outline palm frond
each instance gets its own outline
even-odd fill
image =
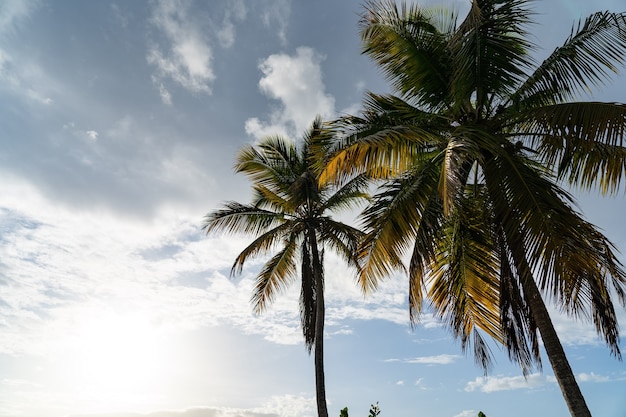
[[[257,237],[236,257],[231,270],[231,274],[232,276],[240,274],[242,272],[245,262],[249,259],[264,255],[275,249],[279,241],[284,241],[291,234],[296,236],[300,230],[297,224],[291,221],[284,222],[278,226],[269,230]]]
[[[317,317],[317,301],[316,297],[317,291],[317,285],[314,274],[314,264],[315,260],[313,259],[308,246],[308,242],[304,239],[301,246],[301,282],[300,311],[301,325],[305,342],[305,346],[310,354],[316,338],[316,333],[315,333]]]
[[[255,206],[243,204],[231,201],[224,204],[224,208],[207,214],[204,219],[202,228],[207,235],[212,233],[223,232],[230,234],[236,233],[257,235],[281,223],[284,219],[283,214],[265,210]]]
[[[326,211],[335,212],[352,209],[369,200],[370,196],[366,191],[369,184],[369,178],[363,174],[359,174],[345,183],[331,195],[324,200],[320,208],[321,210]]]
[[[284,239],[283,248],[274,255],[264,266],[257,276],[251,299],[252,306],[255,313],[259,314],[264,311],[273,300],[278,292],[282,291],[295,279],[297,271],[295,260],[298,244],[298,234],[292,234],[288,238]]]
[[[371,57],[381,68],[396,90],[406,97],[410,97],[417,102],[428,103],[439,106],[446,101],[450,68],[446,49],[449,33],[441,33],[440,29],[449,29],[454,26],[455,15],[448,15],[450,22],[441,24],[446,15],[439,13],[439,9],[429,9],[403,4],[400,9],[393,0],[377,2],[370,1],[366,6],[360,22],[363,52]]]
[[[511,361],[517,362],[520,366],[524,375],[528,375],[535,367],[541,369],[542,365],[536,324],[525,295],[521,288],[519,277],[516,273],[516,269],[509,256],[511,251],[506,242],[506,238],[502,228],[497,226],[497,230],[495,234],[499,258],[500,286],[500,316],[504,343]]]
[[[626,103],[576,102],[541,107],[524,113],[524,123],[521,127],[521,133],[531,137],[531,142],[537,146],[538,155],[547,166],[555,168],[560,178],[566,178],[572,184],[585,188],[590,188],[597,184],[603,192],[614,192],[619,189],[626,170],[626,149],[623,144],[626,131]]]
[[[572,28],[572,32],[563,45],[555,49],[549,57],[544,61],[515,93],[511,95],[510,101],[523,108],[534,108],[563,102],[573,99],[581,92],[590,93],[590,84],[595,86],[602,85],[611,73],[617,73],[619,67],[624,65],[624,56],[626,52],[626,13],[599,12],[589,16]]]
[[[334,220],[330,218],[323,218],[319,227],[321,232],[319,238],[320,242],[331,249],[336,253],[350,266],[354,268],[359,272],[360,266],[357,255],[360,242],[364,239],[365,233],[359,229],[354,227]]]
[[[296,175],[294,171],[301,162],[295,145],[279,136],[269,136],[265,138],[256,146],[248,145],[242,148],[237,156],[235,167],[235,172],[247,175],[254,184],[267,186],[266,187],[272,189],[277,193],[280,192],[287,193],[287,188],[293,181]]]
[[[448,128],[445,119],[423,111],[398,98],[370,94],[362,117],[350,116],[335,122],[344,129],[344,137],[338,138],[334,148],[329,149],[330,156],[324,169],[320,174],[320,182],[341,182],[352,176],[363,173],[373,178],[390,178],[409,169],[417,159],[439,151],[441,140],[440,134]]]
[[[486,371],[493,359],[481,345],[481,338],[475,330],[479,329],[500,343],[504,342],[500,326],[499,306],[498,258],[488,224],[488,219],[483,218],[487,212],[481,199],[463,197],[461,202],[447,218],[437,243],[437,251],[428,280],[431,284],[428,295],[436,309],[437,314],[445,321],[455,337],[460,339],[462,349],[466,350],[473,337],[480,346],[475,346],[480,354],[476,358]]]
[[[474,108],[479,118],[486,114],[492,95],[502,97],[507,96],[525,77],[524,69],[530,66],[529,50],[534,47],[526,38],[527,32],[526,27],[532,14],[525,6],[528,0],[492,1],[473,1],[468,17],[459,26],[450,42],[451,58],[454,71],[450,84],[452,89],[451,93],[457,106],[466,106],[472,97],[476,102]]]
[[[363,267],[360,279],[361,288],[366,292],[376,288],[379,279],[387,276],[395,270],[404,270],[403,257],[413,247],[412,243],[422,222],[425,209],[433,198],[437,198],[438,173],[441,165],[437,163],[426,163],[403,176],[385,183],[373,198],[373,202],[362,214],[363,223],[368,233],[359,252]]]

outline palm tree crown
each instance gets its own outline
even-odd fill
[[[487,369],[492,357],[480,333],[484,332],[505,345],[511,358],[519,362],[525,373],[540,362],[539,333],[572,415],[590,415],[568,364],[542,298],[542,294],[573,316],[591,319],[613,354],[620,357],[618,325],[611,294],[625,302],[626,276],[609,241],[575,209],[572,196],[559,185],[563,181],[587,189],[598,186],[604,193],[618,191],[626,166],[626,149],[622,144],[626,127],[626,104],[575,101],[579,94],[601,83],[622,64],[626,49],[626,14],[597,13],[576,25],[563,45],[555,49],[545,61],[535,66],[527,30],[532,14],[526,0],[474,0],[466,18],[459,22],[452,11],[395,4],[393,0],[368,3],[360,21],[364,52],[378,64],[398,95],[368,94],[362,114],[337,121],[344,135],[336,141],[322,179],[327,180],[362,173],[385,181],[362,216],[369,231],[359,255],[363,262],[361,285],[367,290],[375,288],[379,279],[399,268],[408,272],[411,319],[418,320],[426,296],[465,348],[473,344],[476,360]]]
[[[236,257],[231,273],[240,273],[246,261],[253,257],[274,253],[261,270],[257,277],[251,300],[256,313],[262,312],[274,298],[277,293],[293,283],[298,274],[297,260],[301,261],[299,272],[301,279],[300,312],[303,335],[308,352],[314,347],[318,412],[319,417],[327,417],[323,363],[324,296],[323,255],[325,246],[332,249],[350,265],[358,268],[356,250],[363,233],[357,229],[333,219],[329,214],[353,207],[368,196],[362,191],[368,180],[360,174],[338,187],[320,183],[316,167],[325,156],[325,147],[329,140],[330,131],[324,128],[321,119],[317,118],[299,146],[282,137],[267,137],[255,146],[250,145],[242,148],[238,155],[235,170],[249,176],[252,183],[253,199],[249,205],[228,201],[223,209],[208,214],[205,218],[204,228],[207,233],[222,231],[230,233],[241,233],[254,236],[254,240]]]

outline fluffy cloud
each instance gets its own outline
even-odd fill
[[[326,93],[322,77],[321,64],[324,58],[310,47],[298,47],[294,56],[279,54],[271,55],[260,63],[259,67],[264,75],[259,82],[259,89],[268,97],[280,101],[281,105],[271,113],[269,122],[264,122],[256,118],[247,119],[245,127],[247,133],[257,138],[270,134],[285,134],[292,137],[299,137],[310,125],[316,115],[327,117],[334,113],[335,100],[333,96]]]

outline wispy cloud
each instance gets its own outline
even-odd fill
[[[507,377],[502,376],[498,377],[478,377],[473,381],[468,382],[464,390],[468,392],[479,391],[487,393],[502,391],[525,389],[532,389],[541,387],[554,382],[554,378],[537,373],[529,375],[525,379],[523,376]]]
[[[13,30],[14,26],[20,24],[20,22],[30,15],[37,7],[39,2],[34,0],[5,0],[0,3],[0,34]]]
[[[287,45],[287,35],[288,23],[291,12],[291,0],[273,0],[267,4],[261,16],[263,22],[266,27],[275,29],[278,37],[283,45]]]
[[[389,362],[399,362],[413,364],[438,365],[448,365],[453,363],[462,357],[458,355],[442,354],[440,355],[419,357],[407,359],[388,359],[384,361]]]
[[[159,90],[162,100],[167,104],[171,104],[171,94],[165,85],[165,80],[170,79],[187,90],[196,93],[211,93],[211,87],[215,77],[212,65],[213,53],[208,41],[197,23],[191,18],[189,10],[191,3],[182,1],[159,1],[154,8],[151,19],[152,24],[163,34],[165,41],[152,47],[147,55],[147,62],[156,67],[156,73],[152,79]]]
[[[133,413],[123,412],[122,413],[74,414],[69,417],[284,417],[311,416],[315,414],[315,399],[311,397],[292,395],[284,395],[282,396],[275,396],[266,401],[262,406],[250,408],[220,407],[196,407],[178,410],[165,411],[156,411],[145,413]]]
[[[608,382],[611,380],[609,376],[604,375],[600,375],[593,372],[589,372],[591,373],[581,373],[578,375],[578,379],[583,382]]]
[[[221,28],[217,31],[217,36],[221,46],[228,49],[234,45],[236,36],[236,28],[235,23],[243,21],[246,19],[247,11],[245,4],[242,0],[235,0],[230,2],[229,3],[229,7],[226,9]]]
[[[301,135],[308,127],[316,115],[327,117],[334,113],[335,100],[333,96],[326,93],[322,75],[321,64],[324,57],[310,47],[298,47],[294,56],[279,54],[271,55],[260,63],[259,67],[264,75],[259,82],[259,88],[267,97],[281,101],[281,106],[270,114],[270,119],[267,123],[255,118],[247,119],[245,126],[246,132],[257,138],[272,134],[282,134],[292,137]]]
[[[474,410],[465,410],[457,414],[453,417],[475,417],[477,414],[478,413]]]
[[[0,314],[7,320],[0,343],[0,351],[11,354],[38,354],[67,348],[68,339],[79,341],[85,328],[81,323],[98,322],[115,322],[120,313],[152,325],[158,333],[160,329],[209,327],[227,324],[243,333],[261,335],[274,344],[302,344],[299,316],[299,288],[296,284],[278,298],[262,316],[253,316],[249,302],[256,273],[264,260],[252,260],[245,268],[241,277],[232,280],[228,275],[233,259],[247,244],[247,239],[232,236],[202,237],[198,219],[173,214],[167,210],[144,223],[99,211],[76,212],[48,201],[35,190],[23,184],[3,180],[0,192],[3,196],[0,224],[4,226],[0,248],[3,275],[11,278],[4,286]],[[402,286],[391,279],[372,299],[364,299],[347,268],[340,272],[339,261],[327,255],[332,274],[327,286],[328,301],[327,330],[329,335],[339,336],[353,333],[344,319],[384,320],[408,325],[408,315],[403,297],[397,295]],[[101,308],[102,314],[95,314],[95,309]]]

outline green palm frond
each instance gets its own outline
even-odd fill
[[[224,208],[210,213],[204,217],[203,228],[207,235],[212,233],[223,232],[230,234],[249,234],[256,235],[279,224],[285,220],[283,214],[261,209],[255,206],[241,204],[236,202],[228,202],[224,204]]]
[[[365,202],[367,202],[370,196],[366,191],[369,185],[369,180],[366,175],[360,174],[351,179],[344,184],[330,196],[324,200],[320,209],[326,211],[335,212],[353,209]]]
[[[329,148],[330,156],[326,165],[319,178],[323,182],[340,182],[351,176],[363,173],[373,178],[390,178],[410,168],[417,158],[426,156],[430,153],[437,153],[443,145],[440,134],[448,129],[444,118],[422,111],[402,100],[394,97],[370,94],[367,99],[363,117],[350,116],[335,122],[344,131],[344,135],[337,140],[334,148]]]
[[[360,277],[362,290],[366,292],[376,288],[378,280],[399,269],[404,270],[402,259],[412,248],[412,243],[421,227],[426,209],[433,198],[437,199],[437,187],[440,164],[436,163],[426,163],[401,177],[390,181],[382,185],[374,197],[371,205],[362,213],[363,223],[366,229],[370,231],[365,239],[359,256],[363,261],[363,269]],[[415,244],[423,243],[427,245],[419,249],[420,256],[433,257],[432,246],[434,240],[423,242],[419,241]],[[438,219],[433,224],[424,225],[430,228],[437,227]]]
[[[351,226],[325,217],[320,228],[321,232],[319,238],[320,242],[323,242],[325,246],[331,249],[336,253],[350,266],[354,268],[359,272],[360,266],[357,255],[359,246],[365,235],[360,229]]]
[[[231,276],[241,274],[245,263],[249,259],[265,255],[269,253],[277,247],[279,242],[282,242],[293,234],[293,238],[297,237],[301,227],[296,223],[291,221],[284,222],[276,227],[269,230],[255,238],[246,248],[244,248],[236,258],[231,269]]]
[[[443,162],[441,165],[441,170],[439,184],[439,194],[442,200],[444,215],[448,215],[456,201],[459,201],[460,196],[465,190],[465,186],[472,171],[482,158],[481,151],[474,141],[462,134],[458,135],[454,131],[443,152]],[[462,129],[458,129],[460,134]]]
[[[447,324],[455,336],[461,340],[461,346],[464,351],[470,345],[471,339],[477,336],[476,329],[479,329],[499,342],[503,342],[500,324],[499,307],[498,259],[489,225],[489,220],[483,217],[488,213],[484,208],[484,199],[464,198],[462,202],[447,219],[441,231],[441,235],[437,241],[437,252],[428,277],[430,287],[428,295],[435,307],[436,312]],[[493,359],[487,351],[478,346],[479,355],[475,358],[487,370]],[[480,337],[475,342],[481,344]]]
[[[285,187],[293,181],[295,174],[294,170],[301,164],[295,145],[290,143],[279,136],[270,136],[263,139],[257,146],[248,145],[242,148],[238,154],[234,170],[238,173],[242,173],[249,177],[254,184],[263,185],[269,188],[273,188],[275,192],[287,192]]]
[[[253,185],[253,194],[251,203],[255,206],[266,210],[287,215],[294,213],[290,200],[286,199],[290,197],[283,192],[277,193],[275,189],[271,189],[263,185]]]
[[[476,102],[474,106],[478,117],[483,117],[493,96],[502,97],[508,95],[516,85],[520,84],[525,74],[525,70],[530,64],[529,51],[533,46],[525,38],[527,34],[526,27],[532,14],[525,6],[528,0],[499,1],[486,0],[472,2],[472,6],[466,20],[460,24],[450,43],[454,71],[451,81],[452,95],[457,106],[467,107],[467,103],[472,97]]]
[[[283,241],[283,248],[279,251],[266,263],[257,277],[251,300],[254,312],[258,314],[264,311],[273,300],[278,292],[285,290],[289,284],[291,284],[296,277],[297,269],[295,261],[298,244],[297,234],[293,234]]]
[[[301,246],[301,285],[300,308],[301,325],[306,347],[309,353],[310,353],[315,341],[316,336],[315,332],[317,319],[316,311],[317,305],[316,293],[317,289],[317,284],[314,273],[315,268],[314,264],[315,260],[313,259],[307,242],[303,242]]]
[[[572,184],[585,188],[590,188],[597,184],[604,193],[618,191],[626,169],[626,147],[623,146],[626,133],[626,105],[618,103],[584,102],[575,102],[546,106],[524,112],[524,124],[520,126],[521,133],[529,136],[533,145],[537,146],[538,155],[546,166],[555,168],[560,178],[565,178]]]
[[[367,54],[380,66],[396,90],[404,96],[410,97],[418,102],[441,105],[446,99],[450,67],[448,60],[449,55],[446,50],[448,33],[439,30],[452,28],[456,19],[454,15],[440,13],[440,9],[425,9],[415,6],[403,5],[400,9],[393,0],[379,2],[369,2],[361,18],[361,35],[363,42],[363,53]],[[449,21],[445,22],[447,16]]]
[[[626,52],[626,14],[622,13],[599,12],[591,15],[572,29],[572,33],[562,46],[556,48],[550,56],[544,61],[515,93],[511,95],[510,101],[524,108],[533,108],[558,103],[574,99],[579,92],[590,93],[590,84],[596,86],[604,83],[610,73],[617,73],[618,66],[623,66],[624,56]]]
[[[519,277],[516,273],[516,268],[509,256],[510,249],[506,242],[505,234],[502,229],[496,225],[497,230],[494,235],[496,239],[499,259],[500,305],[500,315],[504,345],[507,350],[510,360],[517,362],[520,366],[524,375],[528,375],[534,367],[541,369],[542,365],[536,324],[529,306],[526,294],[521,289]]]

